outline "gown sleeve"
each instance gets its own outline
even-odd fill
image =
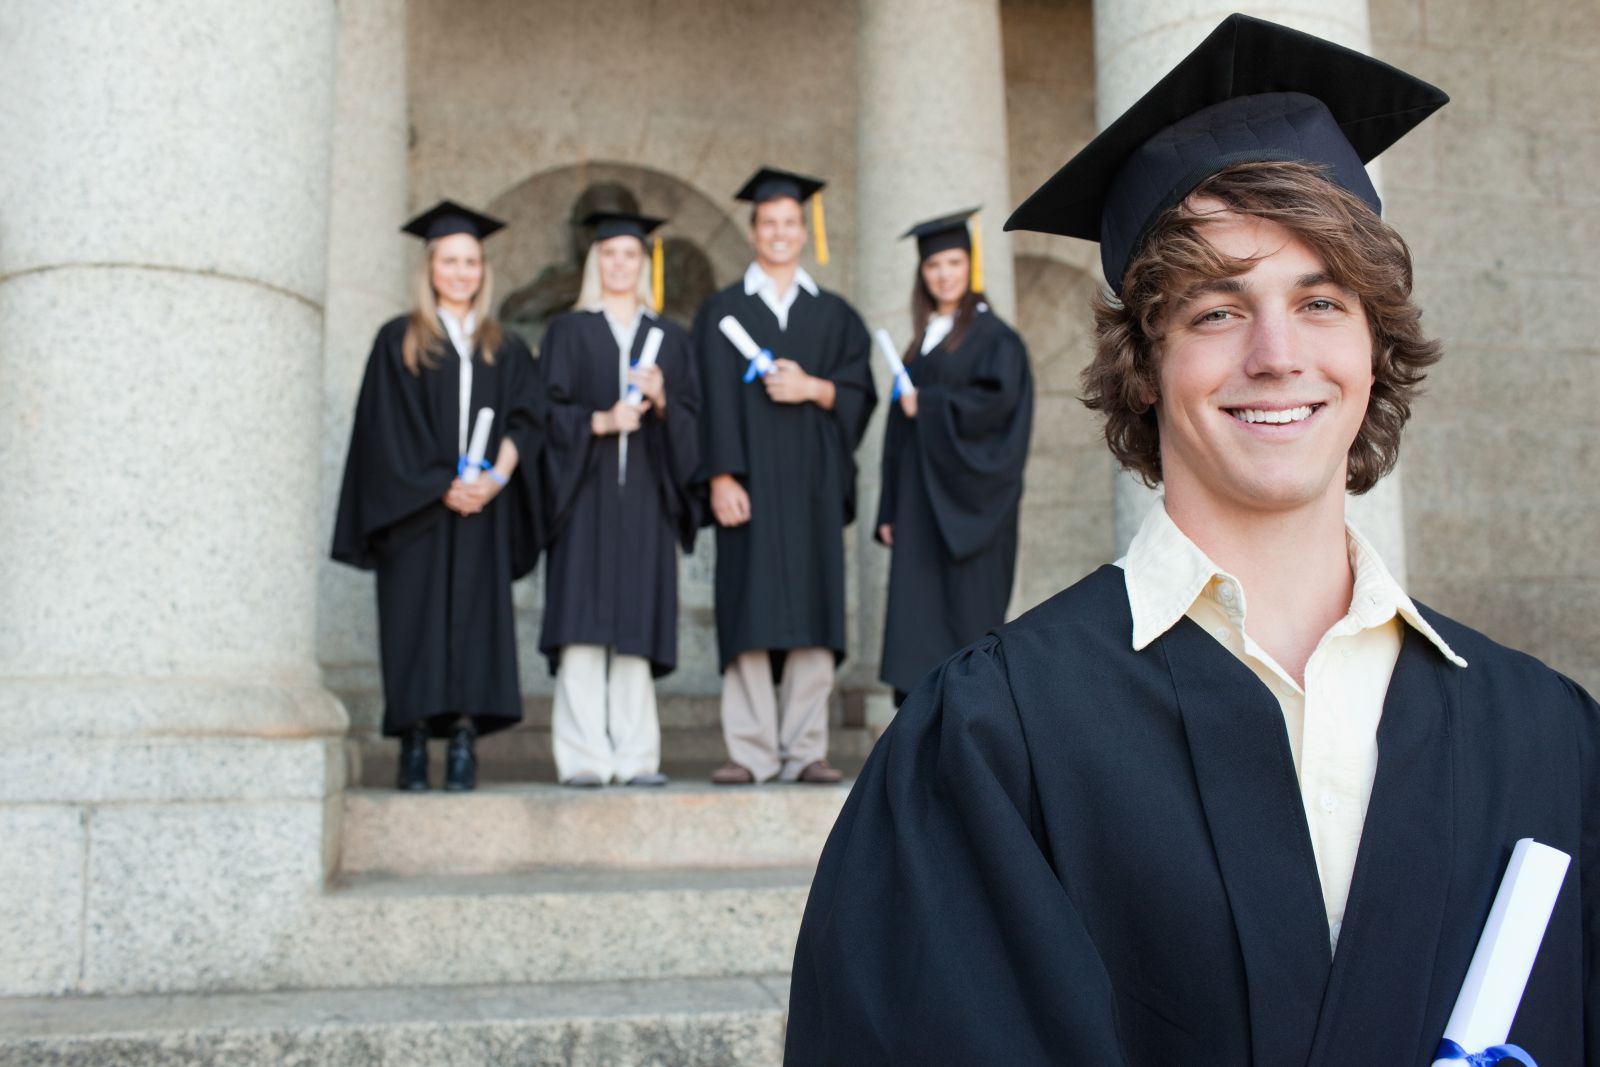
[[[670,328],[658,363],[662,368],[668,408],[664,419],[652,411],[646,418],[655,418],[661,426],[659,438],[662,442],[660,479],[666,512],[672,521],[674,533],[685,553],[692,552],[697,529],[702,521],[700,496],[695,481],[700,462],[700,433],[701,395],[697,363],[686,333],[679,328]]]
[[[543,509],[542,455],[545,436],[545,405],[539,379],[539,366],[522,340],[508,333],[498,356],[504,378],[502,438],[511,440],[518,452],[518,464],[504,502],[513,508],[511,527],[512,580],[525,576],[532,570],[547,540]]]
[[[1007,328],[975,363],[964,384],[932,383],[918,389],[918,417],[912,421],[918,439],[923,475],[942,539],[955,561],[968,559],[987,548],[1008,521],[1020,498],[1031,429],[1033,389],[1027,354],[1018,336]]]
[[[1600,705],[1575,682],[1562,678],[1572,692],[1578,710],[1577,735],[1583,795],[1585,800],[1578,869],[1584,943],[1583,958],[1585,962],[1583,1005],[1585,1063],[1600,1064]]]
[[[714,297],[702,304],[693,323],[692,340],[699,378],[704,416],[700,421],[701,459],[697,480],[703,483],[720,474],[731,474],[743,480],[748,474],[742,399],[739,390],[743,383],[738,370],[742,362],[716,326],[722,313],[720,301]],[[714,521],[707,508],[703,519],[708,524]]]
[[[598,460],[597,439],[592,431],[593,405],[583,401],[579,377],[585,362],[580,333],[565,315],[551,321],[542,340],[539,375],[545,402],[544,423],[545,436],[542,463],[544,497],[543,522],[549,538],[553,541],[565,526],[581,488]]]
[[[1001,639],[993,634],[952,658],[913,693],[872,752],[824,849],[804,915],[793,970],[785,1063],[790,1067],[896,1064],[1123,1065],[1117,1037],[1110,980],[1077,910],[1051,867],[1029,756],[1008,682]]]
[[[402,521],[416,517],[436,504],[443,514],[442,499],[455,476],[454,459],[440,454],[420,378],[405,369],[400,350],[405,327],[399,320],[379,332],[369,358],[358,397],[336,517],[332,558],[368,571],[377,567],[384,535]]]
[[[877,395],[870,368],[871,342],[865,326],[857,312],[845,306],[845,320],[841,357],[825,377],[835,385],[835,397],[831,415],[840,437],[841,475],[845,491],[843,520],[847,526],[854,521],[856,514],[856,470],[854,454],[864,434],[877,400]]]
[[[881,543],[878,531],[884,524],[893,524],[897,489],[897,473],[901,443],[909,421],[900,410],[897,402],[891,402],[887,413],[883,451],[881,461],[879,508],[873,528],[873,537]]]

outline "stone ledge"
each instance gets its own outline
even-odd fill
[[[473,794],[406,794],[388,790],[354,790],[346,793],[340,868],[345,874],[384,873],[398,875],[495,873],[554,866],[647,868],[656,867],[737,867],[814,865],[848,792],[849,782],[841,786],[775,785],[736,790],[699,783],[675,783],[659,790],[617,789],[578,791],[553,785],[486,785]]]
[[[196,1067],[223,1062],[235,1067],[276,1067],[283,1064],[485,1067],[510,1063],[590,1065],[778,1065],[781,1059],[788,980],[776,976],[755,978],[318,991],[230,995],[0,1000],[0,1062],[47,1063],[61,1067]]]

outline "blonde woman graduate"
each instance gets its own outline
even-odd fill
[[[481,243],[503,223],[445,200],[402,228],[426,242],[426,258],[418,276],[413,310],[381,327],[369,358],[355,413],[331,553],[336,560],[376,572],[384,698],[383,733],[401,739],[398,789],[429,789],[427,739],[448,736],[445,789],[470,791],[476,784],[475,736],[510,726],[522,717],[510,583],[532,570],[540,548],[537,467],[543,424],[536,369],[527,347],[492,316],[492,278]]]
[[[548,404],[544,464],[547,518],[551,532],[541,647],[557,677],[552,728],[557,775],[569,787],[599,786],[612,781],[633,786],[664,786],[654,679],[670,673],[676,665],[678,548],[690,552],[700,517],[689,487],[699,461],[699,382],[688,336],[682,328],[660,317],[662,275],[659,240],[650,237],[663,220],[635,214],[595,212],[584,221],[596,230],[577,307],[551,322],[542,343],[540,370]]]
[[[895,689],[897,703],[946,657],[1004,622],[1015,571],[1019,508],[1032,421],[1033,389],[1028,353],[1019,335],[994,312],[982,297],[981,248],[968,225],[975,209],[916,224],[903,237],[916,237],[919,261],[910,303],[915,336],[902,357],[909,381],[897,385],[887,422],[876,538],[892,549],[881,679]]]

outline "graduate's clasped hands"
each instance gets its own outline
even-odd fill
[[[464,516],[468,516],[480,513],[497,494],[501,487],[488,477],[482,477],[470,484],[457,477],[452,482],[443,499],[446,507]]]
[[[795,360],[780,358],[775,360],[773,368],[762,380],[769,398],[778,403],[795,404],[817,400],[816,381]]]

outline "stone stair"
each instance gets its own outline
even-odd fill
[[[549,784],[489,783],[472,794],[400,794],[388,789],[349,789],[343,798],[338,869],[301,935],[285,945],[264,989],[127,997],[0,1000],[0,1064],[101,1065],[432,1064],[695,1065],[780,1063],[792,950],[815,861],[849,788],[798,785],[723,789],[682,779],[663,789],[572,790]]]

